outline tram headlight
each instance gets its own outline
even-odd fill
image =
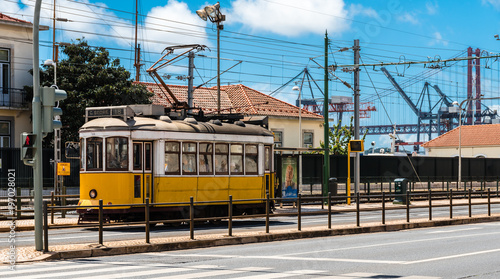
[[[97,196],[97,191],[95,189],[91,189],[93,190],[90,190],[89,194],[90,198],[95,199]]]

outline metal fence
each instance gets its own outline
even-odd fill
[[[284,198],[271,199],[268,194],[266,199],[233,200],[231,195],[226,201],[194,202],[192,196],[189,201],[182,203],[150,203],[148,198],[144,204],[134,204],[133,206],[142,206],[144,210],[144,221],[113,223],[105,223],[104,214],[105,209],[111,207],[132,206],[131,204],[109,205],[103,205],[103,201],[99,199],[99,206],[49,206],[48,202],[44,202],[44,251],[49,252],[49,228],[98,227],[98,241],[102,246],[104,239],[104,226],[113,226],[145,225],[145,242],[150,244],[150,227],[157,223],[175,223],[184,222],[189,224],[189,239],[195,239],[195,222],[219,219],[227,219],[228,223],[227,231],[229,236],[233,236],[233,219],[265,218],[265,232],[270,233],[270,219],[285,216],[297,216],[297,231],[302,231],[302,216],[311,215],[326,216],[325,224],[327,229],[332,229],[332,215],[337,213],[332,207],[332,203],[343,202],[349,199],[356,203],[355,209],[350,211],[356,212],[356,226],[361,227],[361,213],[367,211],[373,212],[376,210],[380,210],[380,224],[386,225],[386,210],[404,210],[406,222],[410,222],[411,205],[410,200],[418,196],[427,196],[428,220],[433,220],[433,208],[440,207],[449,207],[449,219],[453,219],[453,209],[458,206],[468,206],[468,217],[472,219],[472,206],[487,205],[487,210],[477,214],[486,214],[491,217],[491,205],[500,203],[500,201],[492,202],[490,197],[500,195],[497,191],[493,192],[488,189],[484,191],[455,191],[451,190],[447,192],[442,192],[412,193],[408,191],[404,194],[388,194],[384,192],[379,195],[361,196],[358,192],[355,196],[340,195],[332,196],[330,192],[327,197],[303,197],[299,195],[296,199]],[[49,210],[66,210],[87,209],[92,208],[98,210],[98,224],[86,224],[75,226],[48,225]],[[165,220],[150,220],[150,210],[151,206],[187,206],[189,214],[187,219]],[[266,204],[266,214],[233,216],[233,204],[240,201],[262,202]],[[228,205],[228,215],[223,217],[199,218],[195,217],[195,207],[207,205],[216,203]],[[272,202],[284,202],[296,202],[296,212],[272,214],[270,208]],[[326,204],[326,208],[311,211],[303,212],[301,207],[305,204],[318,201]],[[360,204],[369,200],[379,199],[381,207],[375,208],[360,209]],[[404,201],[399,207],[386,208],[386,202],[396,198],[400,198]],[[433,205],[433,200],[444,197],[448,200],[448,204]],[[487,197],[486,202],[471,202],[475,197]],[[458,198],[466,201],[459,204],[454,202]],[[419,208],[424,207],[420,204]]]

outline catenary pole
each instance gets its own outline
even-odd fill
[[[322,195],[326,196],[328,192],[328,182],[330,174],[329,159],[329,131],[328,110],[329,100],[328,93],[328,47],[329,41],[327,32],[325,32],[324,53],[325,60],[324,75],[324,103],[323,107],[324,123],[324,148],[325,146],[324,155],[324,163],[323,188]]]

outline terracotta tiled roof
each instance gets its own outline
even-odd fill
[[[491,146],[500,145],[500,124],[489,124],[487,125],[471,125],[473,126],[466,125],[461,127],[461,146]],[[451,131],[425,143],[422,146],[426,148],[433,147],[457,147],[459,144],[459,128],[456,128]]]
[[[26,23],[30,24],[32,23],[24,20],[19,19],[6,15],[2,13],[0,13],[0,21],[6,21],[22,23]]]
[[[240,113],[248,115],[278,116],[287,117],[298,117],[299,114],[298,107],[272,97],[243,85],[230,85],[221,87],[221,107],[222,113]],[[194,106],[203,108],[206,114],[217,110],[217,90],[215,87],[209,88],[202,88],[195,89],[193,96],[194,100]],[[158,85],[154,83],[140,83],[145,85],[150,91],[154,93],[153,99],[153,103],[162,105],[166,107],[170,107],[170,97],[163,94]],[[187,86],[169,85],[169,87],[179,101],[183,101],[187,102]],[[303,109],[300,117],[308,118],[323,119],[321,115],[315,114]]]

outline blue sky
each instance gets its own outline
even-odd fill
[[[500,53],[500,41],[495,40],[494,35],[500,33],[500,0],[442,1],[412,1],[394,0],[380,1],[358,0],[237,0],[219,2],[226,19],[221,37],[222,70],[244,61],[221,76],[222,84],[243,84],[269,94],[297,75],[306,67],[322,89],[323,85],[323,71],[313,61],[323,64],[324,33],[327,29],[331,41],[329,52],[330,64],[352,64],[353,51],[337,52],[344,47],[352,47],[354,39],[360,39],[362,63],[410,61],[424,61],[430,58],[446,58],[461,56],[469,46],[486,51],[482,55]],[[213,3],[204,1],[151,1],[139,0],[139,39],[143,52],[142,81],[152,81],[144,71],[160,57],[160,52],[167,46],[198,43],[206,45],[212,50],[198,53],[196,60],[195,85],[201,84],[216,76],[216,29],[212,23],[203,21],[195,14],[196,10]],[[56,17],[70,19],[56,24],[56,42],[67,42],[84,36],[91,45],[108,47],[113,56],[120,59],[123,65],[133,73],[133,28],[135,1],[131,0],[56,0]],[[416,123],[416,117],[405,103],[378,69],[366,68],[361,72],[361,100],[372,103],[378,110],[371,113],[371,118],[362,119],[361,123],[367,125],[398,123],[403,124]],[[460,101],[466,98],[466,62],[461,62],[433,72],[421,65],[412,67],[394,66],[387,67],[401,84],[411,84],[403,89],[416,101],[425,81],[438,85],[451,99]],[[492,60],[482,62],[482,93],[487,97],[499,96],[500,78],[499,62]],[[1,13],[32,21],[34,0],[0,0]],[[168,83],[185,85],[188,83],[175,77],[187,75],[187,58],[160,73],[172,76]],[[46,31],[41,34],[40,62],[51,57],[52,31]],[[294,103],[299,94],[292,90],[294,82],[271,96]],[[353,92],[337,81],[331,81],[329,95],[349,96]],[[51,27],[53,0],[43,1],[42,23]],[[323,98],[320,91],[306,83],[303,88],[303,98]],[[388,146],[389,136],[371,137],[381,146]],[[352,74],[337,71],[336,75],[352,85]],[[498,107],[498,102],[491,101],[486,104],[494,108]],[[422,73],[431,71],[429,75],[422,79]],[[408,140],[414,140],[414,136],[402,136]],[[216,86],[215,79],[207,85]],[[337,115],[330,115],[336,121]]]

